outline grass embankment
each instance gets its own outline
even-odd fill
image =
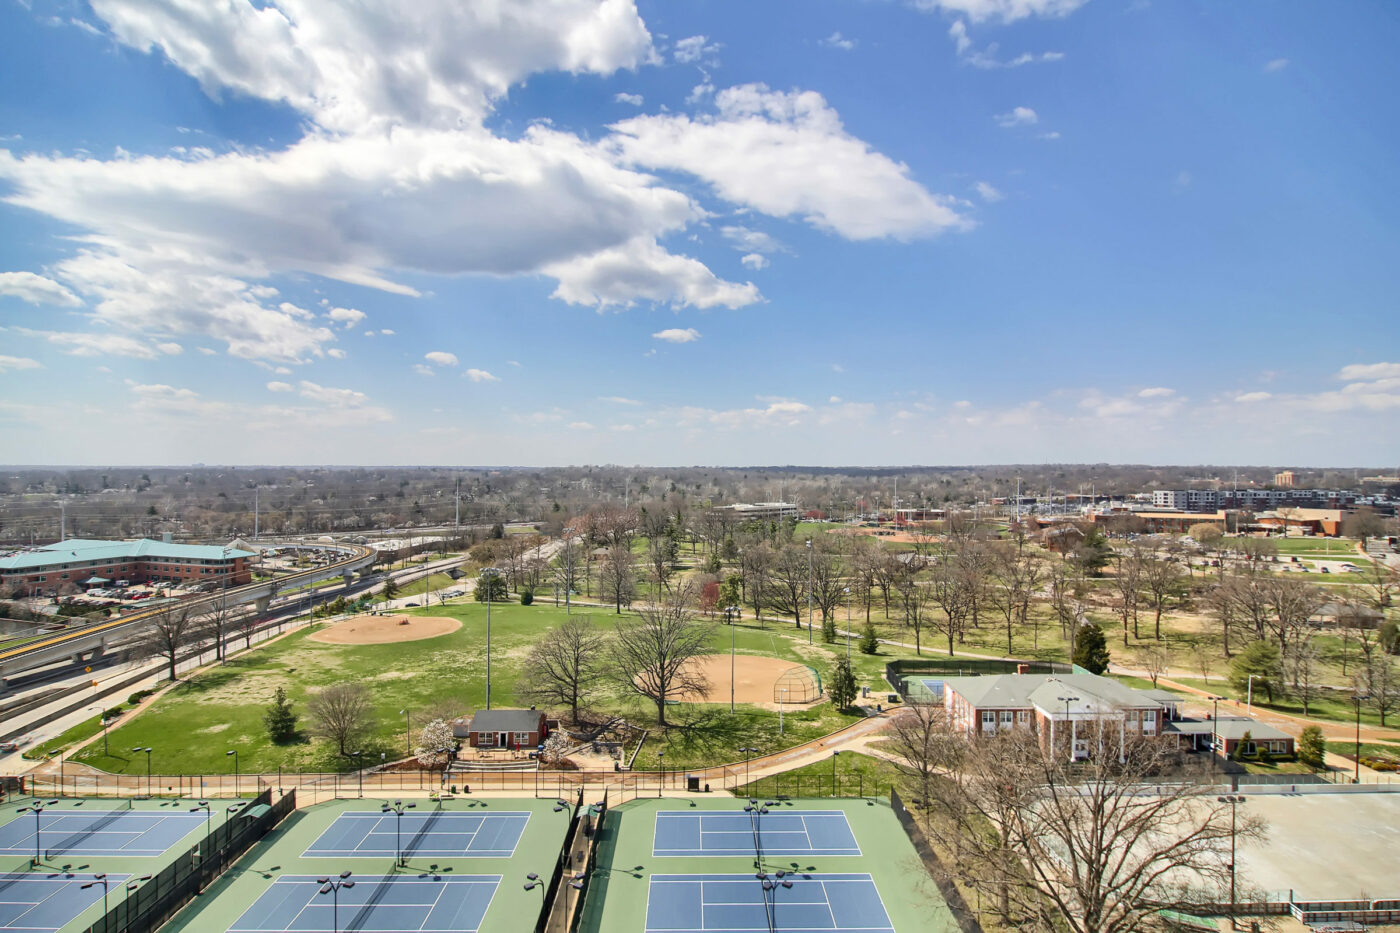
[[[843,752],[830,761],[817,762],[732,788],[734,796],[770,798],[781,795],[796,797],[814,797],[832,795],[834,772],[836,796],[888,796],[891,786],[901,786],[903,777],[894,764],[884,759],[857,752]]]

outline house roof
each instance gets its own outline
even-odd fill
[[[471,719],[470,732],[528,732],[537,730],[544,715],[541,711],[521,709],[480,710]]]
[[[1020,708],[1037,707],[1048,713],[1063,712],[1065,704],[1064,697],[1072,697],[1069,713],[1082,715],[1128,708],[1160,708],[1163,702],[1145,692],[1127,687],[1111,679],[1091,674],[1007,674],[977,677],[955,677],[944,680],[944,690],[954,690],[976,708]]]
[[[144,558],[153,559],[168,558],[182,560],[221,560],[255,556],[252,552],[218,546],[193,545],[170,543],[148,539],[128,541],[112,541],[85,539],[69,539],[33,549],[22,551],[0,559],[0,571],[11,571],[52,566],[67,562],[104,561],[123,559]]]
[[[1205,735],[1214,734],[1225,740],[1241,740],[1246,732],[1250,733],[1252,740],[1269,740],[1290,739],[1292,736],[1272,726],[1249,717],[1227,717],[1223,716],[1215,720],[1181,720],[1167,723],[1164,728],[1164,733],[1177,733],[1185,735]]]

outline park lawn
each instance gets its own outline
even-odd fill
[[[885,759],[857,752],[842,752],[834,758],[835,787],[841,796],[888,796],[890,786],[901,787],[904,782],[903,776],[896,765]],[[781,794],[794,797],[825,796],[832,793],[833,763],[829,760],[817,762],[767,777],[733,788],[731,792],[737,797],[756,797],[767,799]]]
[[[1346,723],[1355,723],[1355,705],[1349,700],[1350,693],[1343,691],[1331,691],[1313,699],[1309,705],[1308,718]],[[1245,704],[1248,692],[1237,689],[1226,680],[1212,680],[1209,684],[1197,678],[1172,677],[1171,679],[1181,684],[1216,693]],[[1262,691],[1255,689],[1253,697],[1253,705],[1260,708],[1303,717],[1302,702],[1291,696],[1276,694],[1273,702],[1268,702]],[[1370,707],[1363,704],[1361,711],[1361,723],[1374,726],[1381,726],[1379,715]],[[1400,713],[1388,714],[1385,728],[1397,730],[1396,737],[1400,740]]]
[[[1362,742],[1360,748],[1362,757],[1378,757],[1387,758],[1400,762],[1400,745],[1370,742]],[[1327,744],[1328,751],[1351,760],[1355,760],[1357,751],[1355,742],[1342,740],[1329,740]]]
[[[102,756],[100,742],[80,751],[74,758],[104,770],[122,772],[135,767],[135,756],[117,750],[152,746],[152,769],[164,773],[220,773],[230,769],[226,751],[236,748],[244,771],[351,769],[353,762],[336,754],[324,741],[307,738],[306,700],[313,690],[338,683],[362,682],[371,688],[377,725],[358,749],[377,762],[381,753],[392,760],[407,754],[403,709],[409,709],[415,732],[430,711],[443,715],[466,712],[484,705],[485,605],[475,604],[434,606],[419,613],[460,618],[465,624],[457,632],[420,641],[368,646],[329,645],[309,640],[310,630],[299,631],[210,668],[175,686],[140,716],[110,732],[111,756]],[[496,603],[492,608],[492,697],[496,705],[514,705],[513,688],[524,657],[542,632],[560,622],[565,614],[551,607]],[[261,718],[278,685],[284,687],[300,718],[301,740],[281,747],[270,744]]]
[[[1295,555],[1310,554],[1322,557],[1329,557],[1340,559],[1350,555],[1361,556],[1357,548],[1358,542],[1352,539],[1342,538],[1291,537],[1270,539],[1276,547],[1279,555]]]
[[[726,704],[679,704],[667,712],[672,728],[663,733],[654,731],[648,736],[633,764],[636,770],[654,770],[659,764],[667,770],[697,770],[744,759],[743,747],[756,748],[755,757],[771,753],[827,735],[861,720],[863,714],[838,712],[826,701],[807,710],[787,709],[782,717],[781,734],[778,711],[740,704],[732,714]],[[663,758],[657,758],[657,751],[664,752]]]

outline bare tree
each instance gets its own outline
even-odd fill
[[[906,573],[896,585],[897,602],[902,615],[903,624],[914,634],[917,655],[921,655],[922,635],[932,622],[928,613],[929,595],[920,586],[914,573]],[[952,651],[950,642],[950,656]]]
[[[573,722],[578,722],[580,705],[586,703],[606,677],[605,669],[607,637],[595,627],[587,615],[569,619],[547,632],[532,648],[525,662],[523,674],[517,690],[522,699],[533,704],[568,706]]]
[[[770,578],[771,584],[767,593],[767,605],[779,613],[793,616],[797,627],[801,629],[802,613],[808,588],[808,557],[806,548],[790,544],[779,551],[773,564]]]
[[[564,591],[566,610],[571,611],[571,596],[579,587],[579,579],[587,560],[583,547],[575,534],[566,530],[554,562],[552,574],[555,586]]]
[[[620,686],[655,703],[659,726],[667,727],[667,701],[681,694],[699,697],[708,696],[709,683],[693,662],[694,658],[707,652],[714,629],[713,624],[701,621],[691,609],[692,586],[687,582],[640,611],[637,619],[621,621],[612,640],[614,673]]]
[[[1286,676],[1290,677],[1292,693],[1302,702],[1304,717],[1309,715],[1311,702],[1321,689],[1317,679],[1320,657],[1310,631],[1302,632],[1292,641],[1283,655],[1283,663]]]
[[[943,612],[943,622],[934,624],[946,635],[948,653],[950,657],[954,655],[954,641],[962,639],[970,606],[967,594],[965,577],[954,564],[944,561],[934,566],[930,574],[929,597]]]
[[[339,755],[347,756],[352,746],[371,734],[375,727],[375,721],[369,688],[360,683],[344,683],[328,686],[311,695],[307,702],[308,715],[311,721],[313,733],[335,743]]]
[[[1154,636],[1159,642],[1162,638],[1161,627],[1162,615],[1172,599],[1178,596],[1182,588],[1181,573],[1178,565],[1161,552],[1153,550],[1149,552],[1142,567],[1141,580],[1146,592],[1147,604],[1154,610]]]
[[[739,564],[741,580],[741,587],[753,607],[755,619],[761,619],[761,608],[766,603],[774,555],[770,547],[762,541],[755,541],[742,550]]]
[[[1123,628],[1123,645],[1128,647],[1130,622],[1133,637],[1138,638],[1138,612],[1143,574],[1144,557],[1139,547],[1135,546],[1130,549],[1128,554],[1118,554],[1116,561],[1116,572],[1112,582],[1117,596],[1117,605]]]
[[[1385,727],[1387,716],[1400,706],[1400,678],[1397,674],[1395,661],[1377,644],[1368,638],[1363,643],[1363,657],[1357,668],[1357,673],[1353,682],[1358,693],[1369,696],[1368,704],[1379,713],[1381,727]]]
[[[926,806],[934,795],[934,787],[941,774],[957,767],[967,748],[966,740],[950,731],[947,714],[944,706],[924,703],[911,703],[896,714],[889,726],[888,751],[899,758],[893,762],[898,770],[914,787],[921,805]]]
[[[1215,802],[1208,786],[1190,780],[1156,785],[1152,794],[1141,793],[1144,780],[1160,774],[1171,761],[1171,746],[1154,738],[1121,734],[1117,721],[1101,720],[1081,725],[1081,732],[1099,752],[1070,767],[1062,750],[1049,747],[1030,729],[1017,729],[971,740],[960,767],[934,786],[936,805],[928,816],[932,834],[959,850],[955,866],[965,882],[994,895],[1007,922],[1078,933],[1128,933],[1151,928],[1161,908],[1187,909],[1220,900],[1227,882],[1232,829],[1235,841],[1262,839],[1264,823],[1245,811],[1232,828],[1230,805]]]
[[[601,592],[607,595],[615,603],[615,612],[619,614],[624,606],[631,606],[636,594],[636,558],[627,544],[609,547],[599,574],[599,584]]]
[[[148,654],[165,658],[167,663],[169,678],[173,681],[177,679],[176,665],[184,649],[207,638],[210,631],[204,618],[190,609],[170,609],[155,617],[142,637],[141,645]]]
[[[1163,645],[1150,645],[1140,650],[1138,658],[1143,668],[1146,672],[1154,688],[1156,688],[1160,677],[1167,671],[1170,660],[1170,654]]]

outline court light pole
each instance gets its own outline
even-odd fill
[[[494,586],[493,582],[488,582],[486,597],[487,614],[486,635],[485,689],[486,696],[486,709],[491,710],[491,611],[494,598]],[[481,577],[492,581],[499,576],[499,571],[492,566],[481,570]]]
[[[664,781],[663,761],[664,759],[664,750],[658,750],[658,791],[657,796],[659,799],[662,795],[662,785]]]
[[[237,749],[226,751],[226,757],[232,756],[234,760],[235,792],[237,798],[239,791],[239,757]]]
[[[122,901],[124,915],[123,930],[129,929],[130,925],[130,900],[132,893],[141,886],[141,882],[151,880],[153,876],[149,873],[132,879],[126,883]]]
[[[812,617],[812,598],[813,576],[812,549],[812,543],[811,539],[807,539],[805,545],[807,550],[809,575],[807,594],[807,608],[808,634],[809,646],[813,641],[812,626],[813,622]]]
[[[846,648],[847,660],[849,661],[851,653],[851,609],[850,600],[851,588],[848,586],[843,587],[844,600],[846,604]]]
[[[211,823],[212,813],[212,808],[208,800],[200,800],[195,807],[189,808],[191,813],[197,812],[202,809],[206,812],[206,838],[204,850],[202,850],[202,859],[207,857],[210,843],[212,827]]]
[[[751,755],[759,753],[759,749],[754,747],[743,747],[738,750],[746,754],[745,763],[745,787],[749,786],[750,782],[750,765]]]
[[[104,926],[109,909],[108,904],[108,881],[106,873],[98,873],[93,876],[93,881],[81,885],[79,888],[85,890],[94,886],[94,885],[101,884],[103,891],[103,904]]]
[[[363,763],[364,751],[357,751],[349,754],[350,757],[356,760],[357,767],[356,771],[358,784],[358,796],[363,798]]]
[[[400,711],[400,714],[405,716],[406,740],[406,750],[409,757],[413,754],[412,750],[411,731],[411,718],[410,720],[411,711],[408,707]]]
[[[1065,703],[1066,721],[1070,729],[1069,738],[1069,762],[1074,763],[1074,739],[1075,733],[1073,721],[1070,717],[1070,704],[1081,699],[1077,696],[1062,696],[1057,698]]]
[[[146,790],[148,798],[151,794],[151,754],[153,750],[151,747],[134,747],[132,752],[144,752],[147,759],[147,788]]]
[[[736,648],[735,615],[736,606],[726,606],[724,610],[727,622],[731,631],[731,713],[735,712],[735,652]]]
[[[402,854],[401,839],[401,820],[406,810],[417,806],[414,802],[404,803],[396,799],[392,805],[387,804],[383,805],[381,813],[392,813],[396,814],[396,866],[403,866],[406,862]]]
[[[354,888],[355,882],[350,879],[352,872],[347,870],[340,873],[335,879],[328,876],[318,877],[317,882],[322,885],[318,893],[322,894],[331,893],[333,898],[333,916],[332,933],[339,933],[338,926],[338,893],[341,888]]]
[[[35,799],[27,806],[19,809],[16,813],[33,812],[36,818],[35,835],[35,854],[31,867],[36,867],[41,861],[41,854],[42,850],[40,836],[41,831],[40,816],[47,807],[59,803],[56,799],[46,801]]]
[[[1219,803],[1228,803],[1231,808],[1231,855],[1228,867],[1230,874],[1230,926],[1232,930],[1236,929],[1236,821],[1237,805],[1245,802],[1246,798],[1241,795],[1224,795],[1216,798]]]
[[[832,755],[832,784],[833,788],[832,795],[833,797],[837,796],[837,759],[841,750],[833,750]]]

